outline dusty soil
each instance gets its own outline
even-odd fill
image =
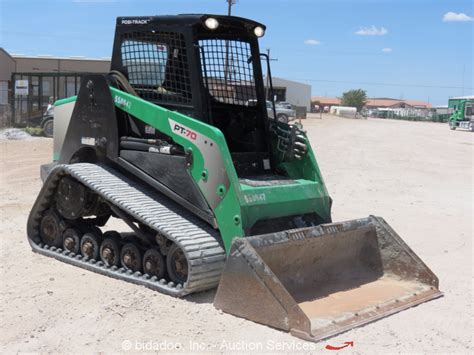
[[[473,351],[473,294],[473,246],[473,136],[470,132],[450,131],[445,124],[407,122],[387,120],[355,120],[326,117],[322,120],[309,118],[305,123],[329,190],[334,200],[333,213],[335,221],[366,216],[370,214],[382,215],[438,276],[444,297],[427,303],[319,343],[307,343],[282,332],[219,312],[212,305],[214,292],[193,295],[185,299],[175,299],[147,289],[85,271],[33,253],[27,244],[25,228],[29,210],[40,188],[39,165],[50,160],[53,141],[41,138],[25,141],[0,141],[0,171],[1,175],[0,208],[1,213],[0,300],[0,351],[4,353],[23,352],[117,352],[133,350],[227,351],[249,352],[254,349],[268,353],[323,351],[326,344],[340,345],[347,341],[354,341],[352,351],[360,353],[379,353],[384,352],[467,353]]]

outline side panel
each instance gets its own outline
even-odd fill
[[[115,162],[118,152],[118,138],[117,119],[115,113],[115,107],[110,94],[108,83],[103,75],[89,75],[83,77],[81,86],[71,118],[60,154],[59,161],[61,163],[69,164],[76,155],[85,148],[89,151],[91,149],[95,150],[96,157],[90,157],[88,152],[87,161],[98,159],[100,162],[109,159]]]
[[[129,150],[121,150],[120,157],[124,159],[167,187],[193,205],[197,207],[201,210],[211,214],[207,203],[198,187],[189,175],[187,168],[186,156],[171,155]]]
[[[61,149],[63,145],[66,134],[75,104],[76,98],[75,96],[67,99],[60,100],[55,103],[54,116],[54,126],[53,149],[53,161],[58,161],[59,159]]]
[[[168,110],[140,98],[111,87],[110,91],[116,107],[136,117],[147,124],[152,126],[170,137],[192,155],[192,161],[189,171],[193,179],[198,184],[206,199],[213,209],[226,250],[230,250],[231,241],[236,237],[243,237],[242,217],[239,200],[240,192],[240,186],[224,136],[220,130],[209,125],[177,112]]]

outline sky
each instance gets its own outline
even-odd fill
[[[250,18],[266,25],[268,30],[260,42],[261,51],[271,49],[273,76],[312,84],[312,95],[329,96],[341,96],[344,91],[359,88],[366,90],[369,97],[387,97],[428,101],[435,105],[446,105],[449,97],[474,93],[473,53],[474,31],[473,0],[248,0],[238,0],[232,10],[232,15]],[[142,16],[188,13],[205,13],[226,14],[227,0],[0,0],[0,46],[9,52],[29,55],[80,56],[98,58],[111,56],[116,16]]]

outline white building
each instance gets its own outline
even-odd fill
[[[306,108],[307,112],[311,112],[311,85],[306,84],[281,78],[277,77],[272,77],[272,81],[273,85],[274,93],[276,97],[276,101],[283,101],[288,102],[295,106],[304,107]],[[267,82],[265,78],[265,86]]]

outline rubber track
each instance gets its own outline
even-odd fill
[[[28,221],[28,239],[33,251],[101,274],[139,284],[167,294],[180,297],[194,292],[215,288],[219,281],[226,259],[226,254],[219,242],[220,236],[218,232],[177,204],[165,197],[153,191],[147,189],[110,168],[94,164],[84,163],[69,165],[59,165],[50,172],[30,213]],[[103,198],[140,222],[146,225],[180,246],[184,252],[188,261],[188,281],[183,285],[176,285],[163,279],[159,280],[146,274],[136,273],[116,266],[108,267],[100,261],[90,260],[59,248],[51,247],[42,244],[39,232],[40,222],[44,212],[49,208],[56,192],[56,188],[61,178],[69,175],[95,192]]]

